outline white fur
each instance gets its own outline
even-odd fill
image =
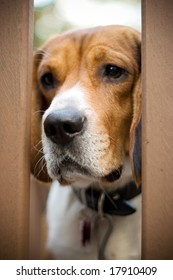
[[[45,119],[50,113],[51,113],[60,109],[71,107],[73,107],[80,111],[85,112],[87,115],[92,114],[92,118],[94,118],[94,113],[90,106],[89,105],[86,98],[87,93],[84,88],[79,84],[81,83],[77,83],[71,88],[65,91],[60,91],[53,99],[51,104],[43,116],[43,123]]]

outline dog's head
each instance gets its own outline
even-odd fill
[[[140,174],[140,139],[141,93],[140,70],[140,34],[131,28],[119,26],[107,26],[68,33],[52,38],[34,55],[32,118],[32,171],[36,177],[42,180],[57,179],[63,184],[75,185],[75,183],[81,181],[86,184],[97,181],[107,182],[111,183],[120,177],[126,154],[130,151],[133,172],[137,182],[139,182]]]

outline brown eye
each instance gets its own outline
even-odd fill
[[[109,64],[108,64],[104,66],[103,74],[104,78],[105,76],[109,82],[109,80],[112,81],[118,81],[122,78],[127,74],[127,71],[122,68],[119,67],[115,65]]]
[[[55,87],[55,80],[52,73],[50,72],[46,72],[48,73],[43,74],[40,79],[40,81],[42,85],[45,89],[49,90]]]

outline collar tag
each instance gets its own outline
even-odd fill
[[[89,243],[91,239],[91,221],[88,219],[84,218],[80,223],[81,240],[81,243],[84,248],[88,242]]]

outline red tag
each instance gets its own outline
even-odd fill
[[[86,219],[82,220],[80,223],[81,237],[81,243],[83,247],[84,245],[85,247],[86,243],[90,242],[91,236],[91,222],[88,220],[84,220]]]

